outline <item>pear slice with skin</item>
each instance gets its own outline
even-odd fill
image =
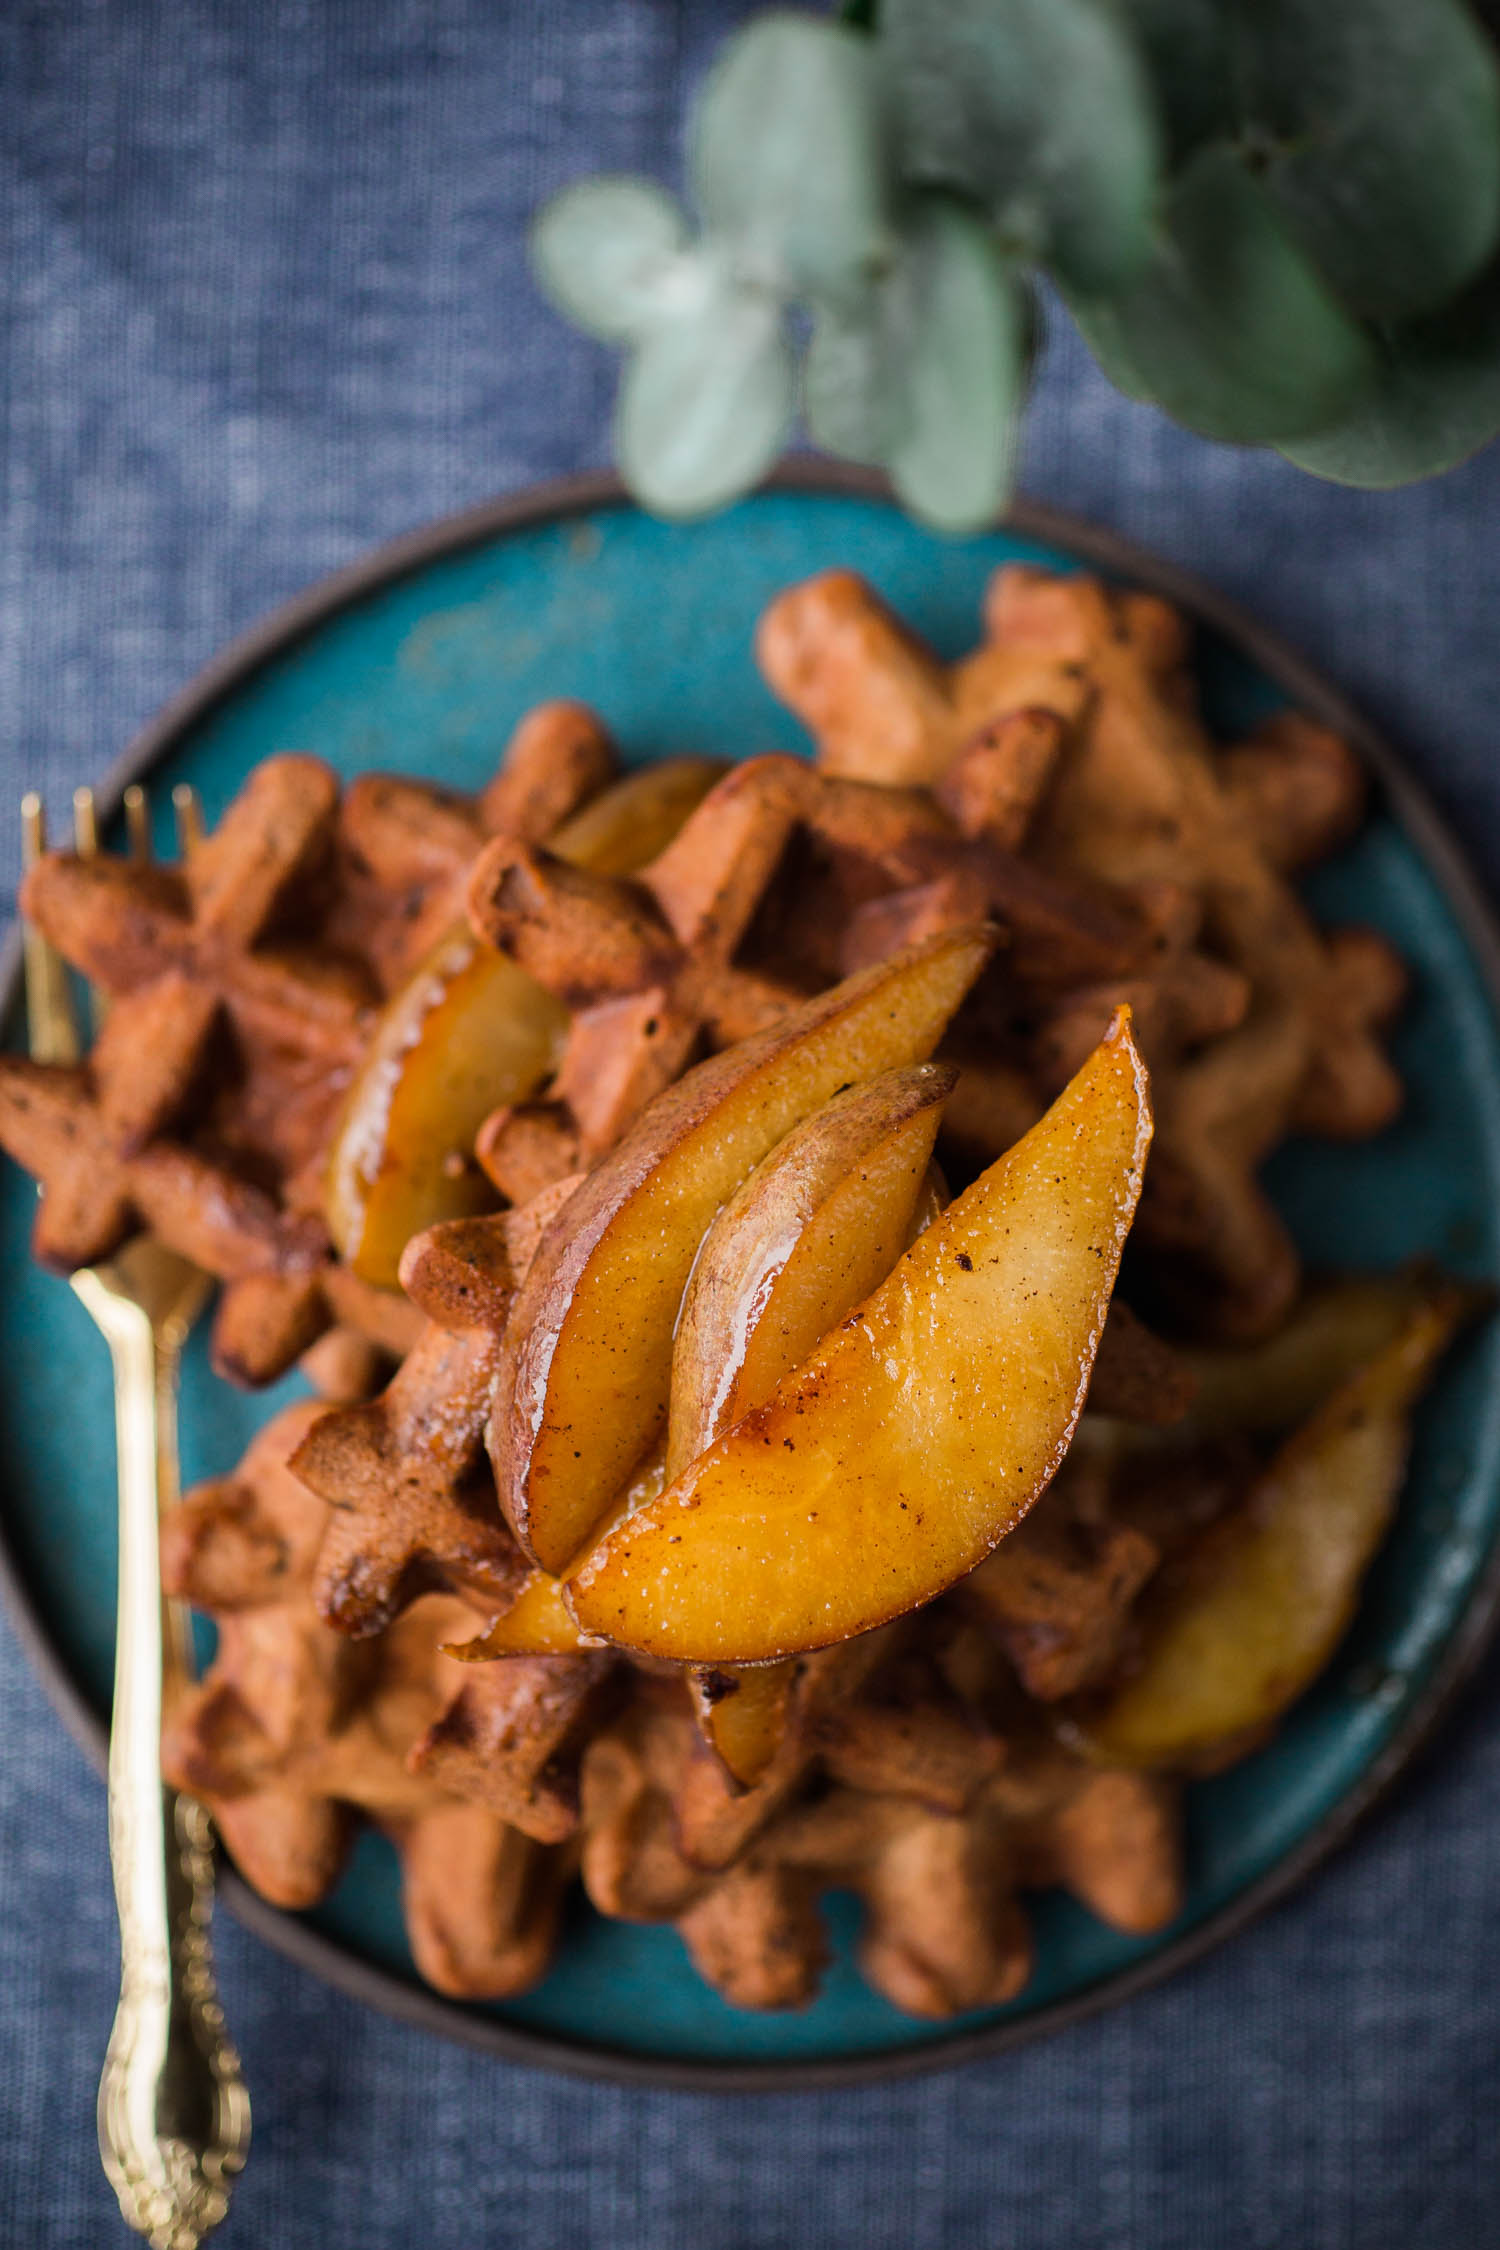
[[[546,848],[556,857],[603,875],[627,875],[648,866],[671,843],[701,801],[731,768],[726,760],[684,755],[655,761],[628,774],[587,803],[552,833]]]
[[[933,1598],[975,1566],[1024,1515],[1056,1471],[1077,1423],[1139,1190],[1152,1127],[1145,1070],[1121,1009],[1104,1041],[1041,1120],[920,1236],[883,1284],[760,1406],[727,1432],[659,1497],[617,1525],[570,1578],[567,1597],[579,1627],[642,1655],[710,1665],[756,1663],[813,1650],[869,1630]]]
[[[362,1280],[393,1291],[399,1287],[400,1258],[411,1236],[432,1225],[493,1210],[498,1197],[471,1155],[478,1128],[496,1106],[529,1098],[557,1066],[569,1020],[567,1008],[517,966],[459,925],[438,941],[384,1009],[346,1101],[330,1150],[324,1192],[325,1215],[338,1252]]]
[[[685,1296],[674,1348],[667,1456],[667,1478],[677,1475],[726,1428],[768,1397],[778,1381],[886,1277],[912,1238],[916,1218],[933,1216],[930,1159],[944,1104],[958,1076],[952,1066],[928,1064],[891,1072],[835,1098],[785,1138],[720,1214],[703,1241]],[[785,1732],[789,1703],[801,1665],[793,1660],[763,1668],[700,1668],[688,1682],[700,1728],[736,1780],[751,1786],[773,1759]]]
[[[533,1567],[521,1581],[511,1605],[490,1623],[484,1632],[465,1642],[444,1645],[444,1653],[465,1662],[478,1663],[511,1656],[562,1655],[604,1645],[593,1637],[581,1633],[563,1597],[563,1578]],[[611,1527],[633,1509],[658,1496],[666,1483],[664,1450],[657,1448],[631,1479],[608,1520]]]
[[[697,1067],[658,1097],[584,1182],[544,1237],[510,1314],[488,1443],[501,1502],[518,1541],[542,1568],[561,1573],[578,1556],[667,1419],[676,1319],[699,1246],[720,1208],[785,1134],[844,1087],[928,1057],[992,952],[997,933],[983,926],[946,933],[828,989],[768,1030]]]
[[[466,1662],[480,1662],[512,1656],[567,1655],[598,1644],[580,1633],[562,1598],[562,1581],[534,1567],[523,1581],[514,1602],[481,1634],[465,1642],[444,1645],[444,1653]]]
[[[875,1286],[947,1198],[929,1158],[946,1096],[957,1075],[951,1066],[926,1064],[896,1070],[836,1097],[781,1141],[715,1220],[698,1252],[675,1337],[667,1456],[633,1479],[615,1521],[660,1493],[666,1479],[752,1406]],[[741,1672],[709,1671],[688,1682],[703,1730],[737,1780],[752,1783],[769,1763],[784,1731],[787,1700],[800,1668],[796,1660]],[[560,1579],[533,1569],[513,1603],[482,1635],[449,1651],[469,1661],[569,1652],[587,1646],[564,1603]]]
[[[951,1064],[922,1064],[887,1072],[832,1099],[794,1130],[767,1156],[718,1216],[702,1241],[682,1304],[673,1350],[667,1462],[669,1481],[771,1391],[847,1313],[884,1280],[909,1243],[912,1219],[921,1201],[944,1103],[959,1074]]]
[[[368,1051],[347,1093],[326,1163],[324,1206],[329,1232],[341,1256],[363,1280],[395,1291],[401,1255],[410,1236],[436,1223],[492,1210],[498,1198],[471,1154],[478,1128],[494,1109],[530,1098],[557,1066],[569,1021],[568,1008],[517,965],[458,924],[436,943],[382,1010]],[[626,873],[656,857],[725,769],[720,761],[686,757],[658,762],[623,777],[563,824],[550,841],[556,855],[601,872]]]
[[[1352,1619],[1364,1575],[1388,1529],[1407,1463],[1412,1409],[1458,1329],[1483,1299],[1451,1284],[1434,1288],[1410,1306],[1396,1332],[1285,1441],[1236,1513],[1211,1527],[1180,1576],[1142,1616],[1145,1641],[1139,1668],[1109,1699],[1081,1705],[1061,1719],[1069,1742],[1100,1763],[1201,1772],[1217,1769],[1263,1738],[1324,1669]]]

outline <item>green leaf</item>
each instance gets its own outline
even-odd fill
[[[816,317],[804,374],[804,412],[814,441],[837,454],[887,466],[898,494],[913,511],[946,530],[973,531],[992,521],[1009,495],[1014,446],[1014,425],[1025,386],[1031,337],[1030,302],[999,251],[993,232],[980,216],[943,195],[915,198],[902,229],[896,256],[859,317],[825,311]]]
[[[1010,495],[1015,452],[1015,428],[1024,393],[1029,327],[1023,295],[986,224],[947,199],[930,198],[917,224],[911,262],[914,317],[902,384],[902,429],[885,456],[895,490],[909,509],[950,532],[979,530],[992,521]]]
[[[1072,287],[1092,291],[1113,288],[1143,266],[1150,252],[1149,217],[1160,157],[1155,110],[1134,43],[1108,0],[883,0],[877,46],[897,121],[903,169],[914,181],[960,190],[989,209],[1005,238],[1022,254],[1052,263]]]
[[[1207,140],[1230,134],[1236,126],[1228,11],[1223,0],[1119,0],[1120,11],[1135,30],[1162,113],[1172,160],[1180,161]]]
[[[1487,264],[1500,230],[1500,66],[1464,0],[1256,0],[1237,17],[1244,129],[1262,154],[1264,185],[1325,277],[1357,312],[1390,320],[1443,305]]]
[[[819,448],[868,465],[882,464],[899,428],[900,404],[895,368],[898,347],[891,334],[891,298],[899,285],[893,281],[873,296],[870,304],[858,314],[825,307],[815,313],[803,371],[802,404],[809,435]]]
[[[697,308],[650,329],[627,365],[616,410],[616,455],[622,477],[643,506],[663,516],[689,516],[708,512],[739,496],[759,479],[783,446],[792,415],[792,368],[778,301],[766,293],[737,287],[721,267]]]
[[[709,232],[731,245],[739,270],[788,296],[806,293],[838,301],[858,296],[885,245],[891,152],[869,38],[828,21],[782,12],[760,15],[730,41],[697,98],[690,136],[690,166],[694,195]]]
[[[1166,116],[1174,158],[1215,137],[1236,138],[1306,252],[1355,311],[1376,318],[1399,318],[1443,304],[1485,265],[1500,229],[1500,71],[1494,50],[1463,0],[1120,0],[1143,46]]]
[[[1350,413],[1374,377],[1373,351],[1363,333],[1338,304],[1282,225],[1264,193],[1232,151],[1210,146],[1193,159],[1173,188],[1166,208],[1164,233],[1148,269],[1132,287],[1110,298],[1069,298],[1082,332],[1108,375],[1134,396],[1151,398],[1174,417],[1207,436],[1247,443],[1296,439],[1327,428]]]
[[[1456,465],[1500,433],[1500,268],[1492,268],[1457,304],[1442,313],[1386,332],[1378,342],[1379,372],[1374,396],[1345,422],[1321,436],[1281,448],[1297,465],[1340,483],[1384,489],[1441,472]]]
[[[634,338],[665,312],[692,282],[684,263],[687,227],[676,201],[650,182],[628,177],[609,177],[581,181],[552,198],[534,221],[529,242],[537,279],[560,309],[581,327],[611,342]]]

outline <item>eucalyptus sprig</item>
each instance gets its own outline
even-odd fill
[[[961,531],[987,522],[1007,498],[1036,322],[1034,275],[1051,275],[1110,379],[1211,438],[1275,446],[1313,472],[1355,484],[1392,485],[1448,468],[1500,429],[1500,63],[1466,0],[881,0],[874,26],[773,11],[732,37],[693,104],[687,174],[697,225],[654,183],[626,178],[585,181],[563,192],[537,219],[532,248],[540,281],[576,323],[628,349],[615,434],[621,473],[645,505],[670,516],[705,512],[749,489],[784,446],[800,407],[810,437],[831,452],[885,467],[905,504],[940,526]]]

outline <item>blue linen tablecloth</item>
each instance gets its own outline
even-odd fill
[[[33,785],[60,804],[229,634],[366,545],[494,493],[605,459],[612,368],[541,307],[526,277],[522,229],[538,198],[584,168],[675,172],[683,96],[736,9],[687,0],[16,0],[0,14],[0,317],[4,325],[0,543],[0,811]],[[1422,1769],[1349,1852],[1265,1923],[1171,1985],[1048,2043],[982,2066],[888,2087],[814,2096],[708,2099],[583,2087],[505,2067],[368,2014],[220,1923],[221,1965],[256,2102],[255,2150],[224,2239],[259,2250],[511,2245],[713,2250],[1392,2250],[1465,2250],[1500,2239],[1493,2192],[1500,2076],[1500,1665],[1492,1663]],[[1285,632],[1383,723],[1455,818],[1484,877],[1500,880],[1500,764],[1497,760],[1500,448],[1440,482],[1394,496],[1356,496],[1308,481],[1271,456],[1209,448],[1112,393],[1056,319],[1027,431],[1023,486],[1190,565]],[[94,2155],[92,2103],[116,1979],[102,1796],[0,1621],[0,2246],[101,2246],[125,2239]],[[0,868],[10,901],[15,840],[0,818]]]

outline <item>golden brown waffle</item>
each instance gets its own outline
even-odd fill
[[[42,1065],[17,1056],[0,1056],[0,1146],[35,1176],[42,1189],[32,1240],[38,1261],[61,1274],[100,1260],[143,1226],[225,1284],[215,1315],[212,1350],[216,1369],[250,1385],[273,1380],[333,1322],[341,1322],[387,1356],[407,1350],[419,1324],[410,1304],[370,1288],[331,1264],[321,1221],[287,1206],[229,1163],[198,1146],[159,1134],[134,1153],[123,1154],[112,1138],[91,1067]]]
[[[1159,1784],[1089,1774],[1055,1751],[1014,1753],[978,1710],[962,1705],[904,1630],[810,1660],[795,1752],[756,1791],[733,1793],[696,1732],[682,1678],[623,1667],[609,1652],[460,1666],[441,1647],[471,1631],[474,1613],[456,1599],[427,1596],[379,1634],[356,1641],[321,1624],[309,1591],[328,1511],[283,1464],[320,1410],[311,1403],[289,1408],[260,1434],[237,1472],[190,1493],[163,1525],[166,1587],[217,1618],[220,1648],[207,1675],[168,1716],[163,1753],[168,1778],[209,1802],[232,1856],[263,1895],[291,1908],[314,1904],[335,1882],[362,1820],[390,1835],[401,1855],[409,1935],[423,1976],[459,1996],[503,1996],[536,1981],[549,1959],[563,1892],[576,1863],[601,1912],[676,1922],[703,1974],[738,2005],[787,2007],[812,1996],[827,1952],[818,1900],[831,1887],[855,1888],[867,1904],[865,1972],[900,2005],[935,2014],[1010,1997],[1028,1974],[1031,1951],[1016,1889],[1061,1880],[1122,1927],[1151,1928],[1176,1909],[1177,1849],[1171,1797]]]
[[[368,1820],[391,1837],[401,1855],[407,1927],[420,1972],[440,1989],[462,1996],[500,1997],[535,1983],[550,1958],[568,1864],[485,1806],[458,1798],[409,1768],[413,1750],[464,1684],[462,1668],[440,1654],[441,1642],[473,1624],[470,1613],[452,1599],[422,1602],[377,1642],[354,1642],[322,1625],[311,1604],[309,1578],[327,1512],[284,1467],[286,1452],[319,1409],[299,1404],[267,1425],[236,1474],[191,1493],[163,1525],[163,1565],[167,1588],[217,1617],[220,1647],[208,1674],[166,1718],[162,1762],[169,1779],[209,1803],[231,1855],[256,1888],[279,1905],[301,1908],[317,1902],[335,1883],[359,1823]]]
[[[214,1136],[275,1184],[294,1174],[321,1145],[334,1106],[368,1036],[378,989],[367,962],[354,954],[335,954],[319,943],[319,926],[331,876],[339,791],[332,770],[311,757],[283,754],[260,764],[212,834],[193,845],[181,867],[161,867],[131,858],[50,853],[26,876],[22,909],[69,961],[115,999],[110,1019],[93,1058],[101,1112],[113,1140],[127,1154],[181,1121],[190,1104],[206,1108]]]
[[[1183,620],[1156,599],[1018,565],[998,572],[985,605],[986,642],[959,667],[941,667],[850,573],[833,573],[785,593],[764,618],[758,647],[768,679],[812,728],[824,770],[868,780],[925,781],[971,820],[999,817],[1036,871],[1129,898],[1158,931],[1159,955],[1120,975],[1084,980],[1034,1016],[1026,1041],[1027,1070],[1044,1093],[1062,1084],[1125,1000],[1153,1073],[1157,1136],[1137,1231],[1181,1300],[1229,1334],[1262,1334],[1284,1316],[1297,1287],[1296,1255],[1255,1178],[1261,1162],[1292,1131],[1358,1138],[1390,1121],[1401,1089],[1376,1039],[1401,1000],[1405,973],[1383,941],[1363,930],[1320,935],[1285,879],[1348,835],[1363,804],[1359,773],[1347,745],[1305,719],[1282,715],[1246,743],[1217,754],[1197,715]],[[1022,708],[1031,713],[1030,731],[996,724]]]
[[[453,1794],[484,1805],[539,1842],[559,1843],[576,1831],[579,1817],[579,1763],[595,1726],[614,1699],[620,1668],[613,1652],[607,1650],[560,1656],[515,1659],[473,1667],[413,1751],[412,1769]]]
[[[508,1606],[528,1568],[500,1514],[484,1441],[506,1312],[541,1234],[574,1183],[547,1190],[533,1205],[484,1220],[450,1222],[412,1240],[402,1263],[402,1282],[412,1307],[426,1318],[407,1357],[379,1396],[318,1417],[293,1455],[295,1472],[329,1509],[315,1576],[316,1607],[328,1624],[356,1637],[378,1633],[419,1593],[438,1587],[464,1593],[492,1615]]]
[[[1160,1562],[1160,1549],[1144,1531],[1108,1516],[1108,1485],[1086,1453],[1068,1457],[1041,1504],[962,1584],[960,1599],[980,1616],[1008,1658],[1027,1694],[1044,1703],[1060,1699],[1105,1677],[1118,1665],[1133,1604]]]
[[[669,1683],[645,1683],[622,1715],[593,1738],[583,1760],[581,1873],[598,1910],[624,1919],[675,1922],[700,1972],[735,2004],[755,2008],[797,2007],[815,1994],[828,1956],[819,1900],[830,1889],[854,1890],[867,1910],[859,1964],[870,1983],[907,2011],[936,2017],[1013,1998],[1030,1975],[1033,1948],[1019,1891],[1061,1883],[1114,1926],[1139,1934],[1161,1927],[1180,1909],[1182,1886],[1177,1790],[1151,1777],[1095,1773],[1050,1747],[1013,1747],[941,1701],[853,1703],[806,1760],[794,1786],[758,1784],[761,1817],[747,1821],[731,1847],[720,1829],[708,1849],[695,1795],[708,1755]]]
[[[322,1162],[332,1124],[373,1026],[375,1003],[457,913],[467,864],[497,821],[524,835],[548,832],[612,776],[614,756],[598,722],[579,705],[545,705],[523,721],[489,790],[472,802],[390,777],[366,776],[341,801],[335,776],[318,759],[277,755],[257,768],[212,835],[193,843],[180,868],[106,855],[48,854],[25,880],[23,908],[70,962],[113,998],[87,1066],[73,1071],[0,1057],[0,1142],[45,1188],[35,1236],[38,1257],[62,1272],[101,1258],[143,1225],[227,1284],[215,1324],[214,1363],[239,1381],[271,1381],[336,1322],[383,1354],[400,1356],[420,1329],[405,1303],[332,1265],[320,1207]]]
[[[1009,937],[1003,979],[1048,993],[1130,970],[1157,957],[1161,937],[1149,919],[1098,886],[1057,879],[1030,866],[976,822],[969,833],[926,790],[885,788],[823,775],[798,759],[768,755],[739,766],[711,790],[661,855],[635,879],[593,875],[505,837],[488,846],[475,866],[468,897],[474,928],[566,1002],[574,1014],[565,1054],[548,1099],[492,1118],[479,1143],[480,1160],[503,1191],[520,1196],[606,1151],[649,1100],[703,1052],[754,1034],[803,997],[906,946],[983,919],[997,920]],[[998,1100],[1005,1146],[1037,1111],[1017,1072],[968,1056],[980,1101],[967,1103],[971,1120]]]
[[[987,645],[958,665],[946,666],[854,572],[836,569],[792,587],[773,601],[760,621],[756,642],[758,660],[771,687],[809,726],[823,771],[890,786],[935,786],[948,776],[963,753],[973,751],[1020,712],[1045,711],[1066,724],[1080,716],[1091,688],[1086,669],[1068,649],[1028,646],[1013,650]],[[987,793],[1018,842],[1031,805],[1048,780],[1057,749],[1015,734],[991,765]]]
[[[462,914],[466,871],[487,837],[498,833],[540,842],[613,780],[619,768],[611,741],[597,716],[575,701],[552,701],[536,707],[518,724],[491,784],[475,798],[397,774],[368,773],[355,778],[343,793],[338,822],[339,885],[329,920],[329,942],[336,944],[347,929],[353,944],[366,950],[387,991]]]

